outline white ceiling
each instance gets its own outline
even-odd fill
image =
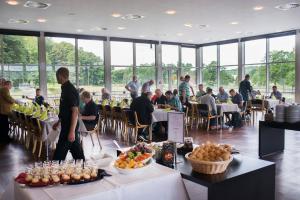
[[[204,43],[237,38],[294,29],[300,29],[300,8],[292,9],[288,11],[281,11],[274,7],[280,4],[294,2],[300,3],[300,0],[189,0],[84,0],[40,0],[40,2],[49,3],[52,5],[47,9],[24,8],[23,4],[27,1],[23,0],[18,0],[19,4],[15,6],[8,5],[5,0],[0,0],[0,28],[54,32],[119,37],[168,41],[191,43]],[[130,14],[136,14],[145,16],[145,18],[138,21],[126,20],[112,17],[111,13],[119,13],[123,15]],[[30,20],[29,24],[12,24],[7,22],[12,18]],[[165,10],[176,10],[176,15],[166,15]],[[253,7],[259,5],[265,8],[260,11],[254,11]],[[35,20],[42,18],[48,19],[46,23],[39,23]],[[202,29],[194,27],[201,24],[208,25],[208,28]],[[99,30],[92,30],[96,27],[107,27],[107,31]],[[185,22],[193,24],[192,28],[184,27]],[[239,25],[230,25],[234,21],[238,21]],[[118,30],[117,27],[126,27],[126,30]],[[68,15],[73,12],[76,15]],[[79,28],[83,32],[78,32]]]

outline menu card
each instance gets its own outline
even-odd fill
[[[168,115],[168,140],[173,142],[184,143],[184,113],[180,112],[169,112]]]

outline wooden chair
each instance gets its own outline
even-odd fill
[[[209,130],[210,126],[210,120],[212,119],[216,119],[216,120],[217,128],[219,124],[218,121],[219,118],[223,118],[221,117],[223,116],[217,113],[216,115],[212,115],[209,109],[209,106],[206,104],[197,104],[197,106],[199,114],[199,118],[204,119],[207,123],[207,131]]]
[[[187,116],[188,116],[187,121],[188,124],[189,122],[189,126],[192,128],[194,124],[194,122],[197,122],[199,116],[198,115],[198,111],[197,104],[190,104],[190,105],[186,107],[187,111],[188,111]]]
[[[100,140],[100,135],[102,124],[102,120],[104,119],[99,116],[98,119],[98,121],[96,125],[93,130],[88,130],[84,132],[81,132],[80,131],[81,135],[87,134],[85,135],[90,135],[91,141],[92,141],[92,145],[94,146],[93,135],[95,134],[97,138],[100,148],[100,150],[102,150],[102,146]]]
[[[263,118],[265,111],[266,113],[265,101],[262,99],[252,99],[251,102],[251,108],[253,116],[253,123],[255,120],[255,115],[257,118],[257,113],[260,112],[261,112],[262,116],[262,118]]]
[[[105,105],[103,110],[104,112],[104,121],[106,128],[109,127],[111,129],[113,129],[114,126],[112,114],[112,109],[110,105]]]
[[[122,110],[121,107],[117,106],[115,107],[113,107],[112,110],[112,117],[115,125],[114,129],[115,128],[116,135],[118,135],[119,132],[121,136],[123,124]]]
[[[39,119],[38,119],[34,117],[32,117],[31,120],[31,122],[33,126],[33,131],[34,131],[32,136],[33,140],[33,147],[32,152],[34,155],[36,150],[37,144],[38,143],[39,143],[38,154],[37,153],[38,158],[40,158],[42,150],[43,143],[42,138],[42,127]]]

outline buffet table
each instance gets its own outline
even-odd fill
[[[169,200],[184,200],[188,198],[180,173],[172,169],[154,163],[147,169],[146,173],[126,175],[119,174],[114,170],[112,166],[105,170],[113,176],[109,177],[106,177],[102,180],[91,183],[78,185],[64,185],[41,188],[32,188],[21,186],[13,180],[11,182],[8,186],[1,199],[4,200],[54,200],[52,199],[59,200],[59,199],[66,200],[92,200],[96,199],[115,200],[133,200],[137,199],[150,200]]]
[[[274,122],[276,121],[269,122],[263,121],[259,121],[259,151],[258,153],[260,158],[273,154],[283,152],[283,151],[285,147],[285,129],[291,130],[300,131],[300,123]]]

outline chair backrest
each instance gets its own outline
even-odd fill
[[[125,123],[128,124],[132,125],[136,125],[135,114],[135,112],[129,109],[122,109],[123,114],[125,119]]]
[[[198,111],[201,112],[209,112],[209,106],[206,104],[197,104]]]
[[[252,107],[261,108],[259,109],[264,109],[265,107],[265,101],[261,99],[252,99],[251,101]]]

